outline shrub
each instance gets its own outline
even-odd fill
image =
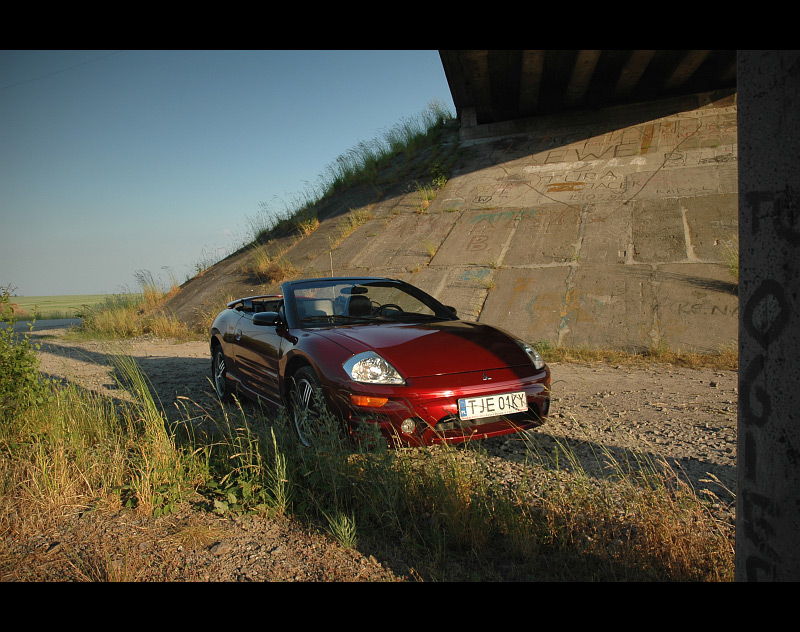
[[[0,327],[0,417],[7,418],[14,415],[20,408],[26,407],[33,402],[42,402],[47,396],[47,383],[39,379],[39,363],[36,353],[38,346],[30,339],[30,324],[28,332],[20,333],[14,331],[14,321],[10,304],[11,286],[0,289],[0,314],[8,326]]]

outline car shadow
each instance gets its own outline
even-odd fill
[[[735,501],[736,467],[732,465],[720,464],[696,458],[655,451],[644,447],[635,449],[584,439],[567,438],[549,430],[546,422],[541,427],[514,435],[512,441],[518,444],[509,450],[508,436],[485,440],[483,447],[489,455],[495,455],[518,465],[532,465],[548,469],[574,473],[596,479],[606,479],[635,478],[641,481],[648,480],[653,483],[659,481],[668,485],[679,482],[688,484],[700,498],[706,497],[724,507],[732,507]]]

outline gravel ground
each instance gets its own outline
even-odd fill
[[[721,498],[720,509],[732,501],[736,482],[737,372],[702,369],[686,369],[664,366],[634,368],[601,364],[591,365],[551,365],[553,376],[553,406],[547,423],[529,435],[532,441],[546,450],[558,442],[567,446],[578,455],[585,470],[594,472],[600,467],[597,456],[606,450],[618,462],[630,461],[634,454],[646,454],[657,460],[664,459],[698,490],[705,488]],[[525,458],[524,444],[514,437],[497,442],[496,453],[513,460]]]
[[[358,550],[345,550],[325,535],[309,531],[291,520],[260,517],[233,518],[186,510],[156,520],[127,511],[78,513],[44,525],[34,533],[17,533],[10,558],[0,560],[0,578],[5,581],[105,580],[256,581],[404,581],[422,579],[401,560],[377,559],[367,543],[360,543]],[[498,478],[512,485],[533,445],[540,454],[551,454],[555,446],[569,447],[589,474],[603,468],[603,452],[622,462],[641,452],[666,460],[697,489],[709,489],[718,499],[716,510],[722,519],[733,521],[732,505],[736,474],[737,376],[735,372],[685,369],[663,366],[640,368],[602,364],[585,365],[553,364],[552,368],[554,399],[550,419],[541,427],[522,436],[501,437],[483,443]],[[166,409],[178,411],[181,396],[203,406],[215,403],[208,379],[210,360],[205,342],[174,343],[164,340],[142,339],[124,343],[124,350],[134,357],[148,376]],[[66,341],[61,329],[39,333],[41,372],[111,395],[118,395],[105,343]]]

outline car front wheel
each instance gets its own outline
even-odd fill
[[[291,396],[291,413],[294,429],[301,444],[307,447],[311,445],[311,437],[310,432],[314,423],[319,421],[325,408],[322,398],[321,384],[315,372],[309,367],[301,367],[292,378],[293,384]]]
[[[213,353],[212,362],[212,377],[216,393],[221,401],[231,401],[231,388],[227,380],[226,358],[220,346],[216,346]]]

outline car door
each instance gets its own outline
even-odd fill
[[[280,403],[279,375],[279,363],[282,345],[285,341],[284,337],[277,332],[276,326],[259,325],[253,324],[253,313],[245,313],[236,326],[234,334],[237,340],[235,347],[235,361],[238,372],[245,387],[276,405]]]

